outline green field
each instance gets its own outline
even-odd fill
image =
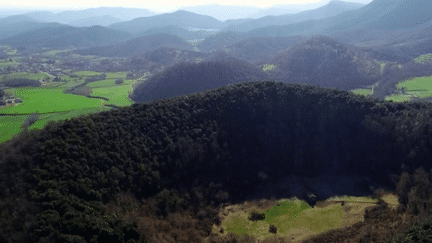
[[[428,76],[424,77],[418,77],[398,83],[397,86],[398,89],[405,88],[406,91],[405,94],[398,94],[389,96],[384,99],[386,100],[391,100],[397,102],[409,101],[412,100],[412,97],[416,97],[420,98],[431,97],[432,95],[432,76]],[[421,90],[419,89],[424,90],[426,91],[413,91],[416,90]]]
[[[18,72],[16,73],[15,73],[7,75],[0,75],[0,82],[6,79],[15,79],[19,78],[26,79],[32,79],[37,80],[42,79],[49,78],[49,75],[42,73],[30,73],[22,72]]]
[[[74,73],[80,77],[71,77],[67,75],[62,75],[61,78],[64,82],[53,83],[53,85],[38,87],[8,88],[5,92],[23,100],[23,103],[13,106],[0,108],[0,113],[5,114],[26,114],[17,116],[0,116],[0,143],[9,140],[13,135],[18,134],[21,130],[21,126],[30,113],[36,112],[40,113],[39,118],[29,129],[41,129],[50,121],[59,121],[82,115],[105,111],[113,108],[103,105],[110,104],[118,106],[129,106],[133,104],[127,97],[132,90],[130,89],[136,81],[132,80],[126,80],[121,84],[115,84],[115,80],[119,78],[125,79],[127,72],[115,73],[108,73],[105,80],[90,83],[85,86],[89,88],[90,95],[104,97],[110,99],[107,101],[102,99],[86,98],[88,97],[72,94],[65,94],[64,90],[78,85],[84,82],[86,77],[100,74],[102,73],[87,71],[82,71]],[[19,73],[8,76],[19,77],[34,78],[45,77],[45,74],[34,74]]]

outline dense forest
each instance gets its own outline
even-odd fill
[[[212,225],[221,222],[217,215],[219,206],[241,201],[259,182],[258,172],[263,171],[276,181],[288,172],[313,176],[328,170],[363,175],[373,175],[374,179],[390,184],[398,192],[400,208],[392,213],[412,212],[412,222],[427,219],[424,215],[432,207],[424,201],[432,195],[427,180],[412,185],[402,173],[402,181],[396,176],[405,171],[400,167],[403,163],[410,166],[408,172],[414,172],[414,168],[430,169],[430,105],[423,103],[392,103],[357,95],[341,90],[263,80],[236,83],[198,93],[144,103],[105,112],[75,118],[59,123],[50,123],[42,130],[27,131],[0,146],[1,184],[0,193],[5,210],[2,216],[1,237],[12,242],[102,242],[153,242],[160,232],[173,241],[200,242],[209,237],[220,243],[215,235],[210,234]],[[382,205],[368,216],[368,226],[379,223],[386,226],[384,221],[371,221],[391,209]],[[385,236],[397,236],[398,231],[370,229],[363,234],[372,234],[381,239]],[[347,237],[345,231],[329,233],[320,237]],[[325,162],[337,155],[339,163],[331,166]],[[117,212],[124,216],[115,216]],[[409,227],[405,224],[398,227]]]

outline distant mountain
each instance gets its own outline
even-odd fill
[[[332,33],[340,31],[356,29],[356,28],[379,29],[389,31],[394,31],[403,28],[411,28],[419,25],[430,18],[430,11],[432,11],[432,2],[425,0],[408,1],[404,0],[375,0],[359,9],[351,11],[332,17],[322,20],[322,25],[326,27],[325,32]]]
[[[3,18],[8,17],[14,15],[23,15],[32,10],[26,9],[20,9],[12,8],[8,9],[1,7],[0,10],[0,18]]]
[[[269,64],[276,65],[270,73],[273,78],[283,81],[295,83],[304,83],[316,85],[322,87],[350,90],[363,86],[367,86],[379,81],[381,69],[379,62],[365,53],[354,47],[345,45],[327,36],[319,36],[308,39],[304,42],[294,46],[287,50],[278,54]]]
[[[285,25],[311,20],[316,20],[328,17],[337,15],[347,11],[362,8],[363,4],[339,1],[340,0],[333,0],[326,5],[319,8],[313,10],[303,11],[299,13],[295,14],[288,14],[277,16],[268,16],[248,21],[241,24],[234,24],[224,28],[223,30],[237,31],[241,31],[245,32],[254,29],[271,25]]]
[[[28,16],[24,15],[13,15],[11,16],[5,17],[0,19],[0,26],[10,25],[11,24],[23,22],[36,22],[34,23],[41,22],[37,20]]]
[[[121,19],[119,20],[126,21],[131,20],[135,18],[157,15],[157,13],[150,11],[146,9],[128,8],[118,7],[100,7],[98,8],[92,8],[81,10],[71,10],[65,11],[55,14],[49,11],[37,11],[26,13],[26,15],[33,18],[43,22],[56,22],[65,24],[69,24],[82,19],[95,17],[99,17],[108,15],[116,19]]]
[[[109,15],[106,15],[102,16],[97,16],[85,18],[75,21],[69,23],[69,25],[77,27],[88,27],[98,25],[106,27],[107,26],[114,23],[120,22],[124,21],[123,20],[116,18],[113,17]]]
[[[287,25],[270,25],[263,27],[254,29],[245,33],[245,35],[252,36],[281,36],[302,35],[306,36],[325,35],[333,36],[335,38],[340,38],[344,43],[348,43],[354,45],[385,46],[397,36],[403,36],[404,32],[425,26],[432,21],[428,13],[432,11],[432,2],[424,0],[418,1],[413,1],[412,4],[407,5],[408,2],[404,0],[376,0],[358,9],[347,11],[338,15],[318,20],[310,20]],[[405,14],[400,15],[401,10],[405,8],[409,15]],[[415,35],[422,35],[419,28]],[[400,18],[406,19],[406,21],[399,21]],[[394,24],[399,22],[399,25]]]
[[[328,3],[331,0],[322,0],[317,2],[304,4],[280,4],[274,5],[268,8],[261,8],[250,6],[223,5],[215,4],[211,4],[192,6],[182,7],[177,10],[183,10],[195,13],[197,14],[210,16],[219,20],[219,21],[223,21],[237,19],[244,19],[249,18],[254,19],[270,15],[294,14],[303,11],[314,9],[322,6]]]
[[[27,32],[45,28],[57,28],[67,26],[62,24],[56,23],[44,23],[30,22],[26,21],[24,22],[18,22],[7,24],[0,24],[0,40],[2,40],[8,38]]]
[[[135,34],[136,37],[153,35],[154,34],[163,34],[174,35],[180,37],[180,38],[185,40],[194,39],[200,39],[206,37],[202,35],[188,30],[187,29],[172,25],[161,27],[148,29],[145,31]]]
[[[92,55],[110,57],[131,57],[141,55],[146,52],[152,51],[164,47],[170,47],[178,49],[185,50],[193,51],[192,45],[189,44],[185,41],[178,37],[173,35],[161,34],[153,34],[155,35],[146,36],[135,38],[119,43],[115,45],[107,46],[102,46],[83,49],[75,50],[76,53],[83,55]]]
[[[139,33],[152,28],[162,27],[172,25],[185,28],[190,28],[190,27],[206,29],[219,29],[223,23],[212,17],[197,14],[182,10],[180,10],[173,13],[167,13],[154,16],[150,17],[137,18],[130,21],[123,22],[112,24],[107,27],[118,30],[126,31],[132,33]]]
[[[167,98],[194,93],[238,82],[252,80],[264,80],[269,76],[258,68],[249,63],[233,58],[225,58],[217,60],[201,62],[197,64],[193,63],[181,63],[170,67],[150,78],[145,82],[140,84],[129,97],[136,102],[146,102],[157,99]]]
[[[182,10],[202,15],[210,16],[220,21],[224,21],[230,19],[234,19],[245,18],[260,11],[260,8],[256,7],[248,6],[224,5],[214,4],[207,4],[205,5],[200,5],[194,6],[182,7],[178,10]]]
[[[251,15],[250,15],[246,17],[256,19],[261,18],[267,16],[276,16],[286,14],[294,14],[299,13],[303,11],[315,9],[323,6],[329,3],[331,1],[329,0],[321,0],[321,1],[303,4],[277,4],[265,9],[263,9]]]
[[[38,29],[20,34],[12,37],[0,40],[1,43],[6,43],[13,46],[32,46],[53,48],[73,46],[78,47],[83,47],[107,45],[116,43],[128,39],[130,34],[123,32],[110,29],[101,26],[83,27],[82,28],[69,26],[63,26],[55,28],[50,27]]]
[[[57,15],[49,11],[35,11],[31,12],[25,13],[25,15],[34,19],[35,19],[40,22],[56,22],[65,24],[68,22],[66,21],[61,21],[61,20],[57,18]]]

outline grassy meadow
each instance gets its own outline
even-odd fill
[[[423,98],[432,96],[432,76],[428,76],[424,77],[418,77],[408,80],[401,82],[396,86],[399,90],[403,88],[405,89],[405,94],[397,94],[386,97],[385,100],[391,100],[395,102],[399,102],[408,101],[412,100],[413,97]]]
[[[4,90],[8,93],[23,100],[23,103],[18,104],[11,106],[0,108],[0,114],[24,114],[15,116],[0,116],[0,143],[9,140],[13,135],[18,134],[21,130],[21,126],[29,115],[34,112],[39,112],[39,120],[34,123],[29,129],[42,129],[49,121],[53,121],[57,122],[79,116],[113,109],[104,105],[109,104],[120,106],[129,106],[133,104],[127,97],[132,90],[135,80],[125,80],[127,72],[115,73],[108,73],[105,80],[90,83],[86,85],[91,96],[98,96],[108,98],[108,101],[102,99],[88,98],[84,96],[72,94],[64,94],[64,90],[78,85],[84,82],[86,77],[101,74],[101,73],[89,71],[81,71],[74,74],[79,77],[73,77],[66,75],[61,76],[63,82],[54,82],[42,87],[33,87],[11,88]],[[21,77],[44,78],[44,74],[32,74],[18,73],[12,75]],[[119,85],[115,84],[115,80],[120,78],[125,79],[124,83]]]

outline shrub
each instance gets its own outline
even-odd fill
[[[277,232],[277,227],[273,225],[270,225],[269,232],[272,233],[276,234]]]
[[[120,84],[124,83],[124,80],[122,79],[116,79],[115,82],[116,84]]]
[[[256,211],[252,211],[250,216],[249,219],[250,220],[255,221],[260,220],[264,220],[265,218],[265,214],[263,213],[259,213]]]

